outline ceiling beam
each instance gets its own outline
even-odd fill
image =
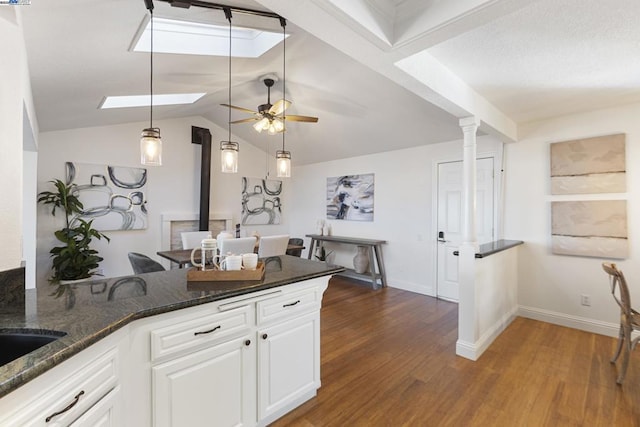
[[[336,10],[333,0],[255,0],[259,3],[273,11],[286,17],[299,27],[412,92],[458,118],[473,116],[478,117],[482,123],[480,129],[485,132],[496,136],[506,142],[517,141],[517,124],[499,110],[433,57],[423,50],[417,52],[408,45],[394,48],[385,43],[378,37],[363,31],[362,26],[352,25],[355,18],[345,19],[345,13]],[[493,0],[494,4],[502,1],[509,3],[521,0]]]

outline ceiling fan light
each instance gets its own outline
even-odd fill
[[[140,143],[141,161],[141,165],[156,166],[162,166],[162,141],[160,135],[160,128],[145,128],[142,132]]]
[[[279,133],[284,131],[284,124],[282,120],[278,119],[274,119],[272,125],[275,131],[275,132]]]
[[[266,117],[263,117],[263,118],[253,125],[254,129],[259,133],[263,131],[263,130],[267,130],[270,126],[269,121]]]
[[[278,150],[276,153],[276,159],[277,177],[287,178],[291,176],[291,153],[288,151]]]
[[[237,142],[227,141],[222,141],[220,146],[221,154],[221,171],[224,173],[237,173],[238,163],[238,159],[239,145]]]

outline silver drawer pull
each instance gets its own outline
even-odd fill
[[[50,422],[53,418],[66,412],[73,408],[79,401],[81,396],[85,394],[84,390],[82,390],[74,397],[74,401],[61,411],[53,413],[45,419],[45,422]]]
[[[302,301],[298,300],[292,303],[285,304],[284,303],[283,308],[286,307],[294,306],[301,302]]]
[[[221,329],[221,326],[219,325],[211,329],[206,331],[202,331],[196,332],[195,331],[194,336],[208,334],[213,332],[219,329]]]

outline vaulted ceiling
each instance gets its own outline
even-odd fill
[[[320,117],[318,124],[290,123],[287,129],[287,148],[292,151],[296,165],[461,139],[458,118],[476,114],[482,121],[482,131],[509,141],[517,140],[518,124],[565,114],[640,101],[640,27],[636,22],[640,12],[640,3],[635,0],[246,0],[217,2],[243,7],[272,11],[287,18],[286,97],[294,103],[287,112]],[[98,106],[105,95],[148,95],[148,54],[129,51],[130,45],[147,13],[143,0],[32,0],[32,4],[19,9],[24,28],[38,124],[41,132],[148,120],[148,107],[99,111]],[[156,107],[153,112],[156,119],[200,115],[227,129],[228,110],[218,105],[227,101],[228,66],[226,57],[155,54],[154,93],[207,92],[206,96],[193,105]],[[258,77],[271,72],[282,76],[282,43],[255,59],[234,59],[232,63],[232,104],[254,109],[266,101],[266,89]],[[156,0],[154,16],[179,18],[197,22],[226,24],[223,12],[197,8],[177,8],[164,1]],[[239,138],[261,148],[278,145],[280,137],[256,133],[249,124],[233,125],[232,132]],[[277,20],[234,14],[233,25],[282,31]],[[246,113],[233,111],[233,120],[247,117]],[[279,81],[272,93],[283,91]]]

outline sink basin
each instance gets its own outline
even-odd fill
[[[0,347],[2,350],[0,353],[0,366],[4,365],[33,351],[67,334],[63,332],[44,330],[32,330],[6,331],[0,331]]]

